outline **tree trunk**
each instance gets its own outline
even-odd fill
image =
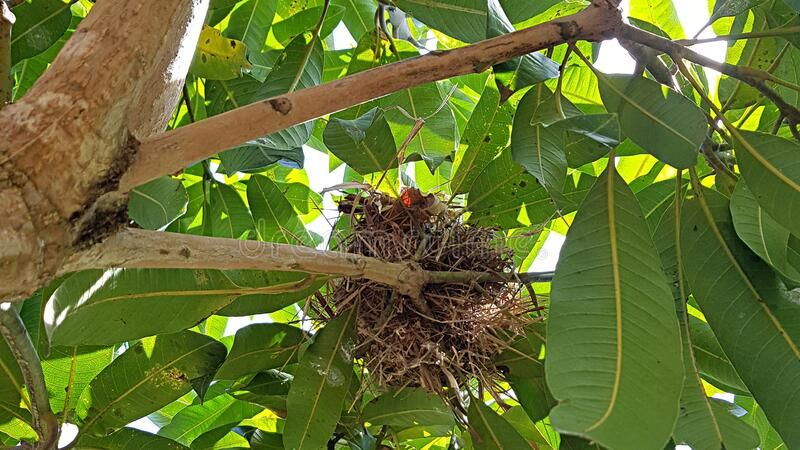
[[[208,7],[208,0],[129,0],[98,2],[61,51],[53,63],[22,100],[0,111],[0,208],[5,216],[0,225],[0,299],[24,298],[58,271],[65,258],[77,249],[87,247],[115,231],[126,222],[127,196],[116,191],[120,179],[134,159],[135,143],[163,130],[177,102]]]

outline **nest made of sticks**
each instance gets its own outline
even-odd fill
[[[326,301],[336,315],[357,306],[357,344],[355,355],[360,359],[372,382],[383,388],[413,386],[452,398],[472,378],[488,387],[498,380],[499,370],[493,363],[495,357],[531,320],[530,313],[534,308],[531,298],[520,295],[518,285],[500,281],[432,284],[427,285],[419,298],[410,298],[387,286],[363,279],[342,279],[330,289]],[[508,275],[514,268],[512,251],[496,244],[496,229],[466,225],[433,195],[425,196],[415,189],[406,189],[398,199],[373,190],[341,199],[339,210],[351,220],[350,234],[339,243],[342,250],[391,262],[414,262],[427,271],[473,271]]]

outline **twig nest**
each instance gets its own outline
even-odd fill
[[[327,300],[337,314],[357,306],[358,343],[355,356],[362,360],[371,380],[383,387],[417,386],[442,395],[455,392],[473,377],[488,387],[496,379],[499,371],[493,362],[494,358],[530,322],[531,300],[520,296],[518,285],[494,281],[427,284],[418,297],[404,295],[391,287],[360,279],[343,279],[332,288]],[[375,191],[345,197],[339,204],[340,211],[351,218],[351,233],[340,243],[343,250],[392,262],[413,262],[426,271],[469,271],[493,274],[509,273],[514,269],[511,250],[499,245],[494,229],[466,225],[433,195],[422,195],[417,189],[406,189],[398,199]]]

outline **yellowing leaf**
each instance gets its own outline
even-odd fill
[[[209,26],[205,26],[201,33],[194,59],[190,68],[190,72],[197,76],[211,80],[227,80],[240,77],[242,72],[249,71],[252,66],[247,59],[247,46],[241,41],[227,38],[222,36],[219,30]]]

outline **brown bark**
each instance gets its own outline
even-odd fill
[[[88,246],[112,232],[124,221],[126,201],[116,190],[120,178],[133,159],[136,141],[163,130],[180,94],[180,88],[190,63],[208,5],[208,0],[131,0],[122,2],[98,2],[50,67],[19,103],[7,106],[0,113],[0,208],[5,216],[0,225],[0,298],[23,298],[58,271],[64,259],[77,247]]]

